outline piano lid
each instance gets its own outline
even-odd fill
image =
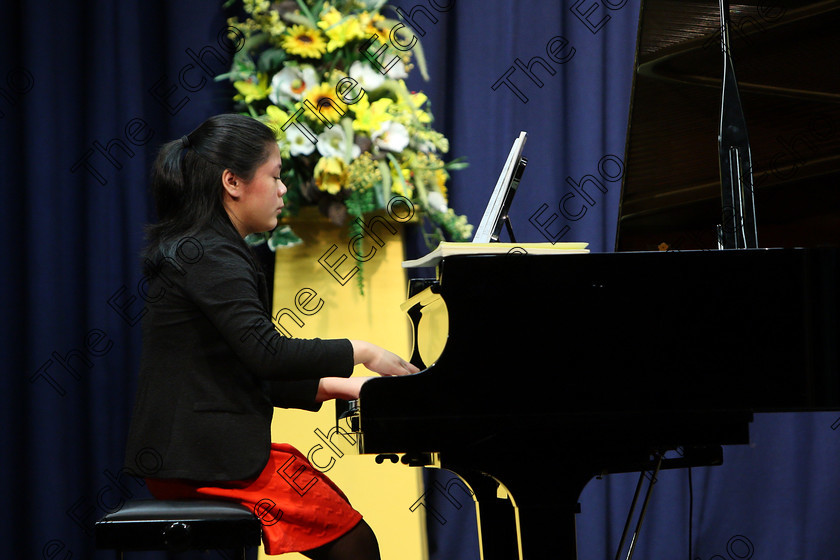
[[[840,244],[840,55],[840,2],[804,0],[733,0],[730,7],[732,56],[751,144],[759,245],[763,247],[834,245]],[[716,248],[715,226],[721,221],[720,176],[717,141],[720,118],[722,65],[719,0],[642,0],[626,149],[626,170],[622,187],[616,250],[657,250],[664,241],[670,249]]]

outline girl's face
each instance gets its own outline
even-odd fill
[[[268,158],[256,171],[251,179],[247,181],[240,178],[235,179],[241,183],[238,199],[231,209],[233,213],[233,222],[239,232],[243,237],[248,234],[269,231],[277,227],[277,217],[284,205],[282,198],[287,193],[287,188],[281,180],[280,175],[282,161],[278,147],[276,143],[271,143],[270,154]]]

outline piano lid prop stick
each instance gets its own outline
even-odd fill
[[[751,153],[746,124],[742,108],[731,55],[731,43],[729,35],[729,0],[719,0],[721,15],[721,43],[723,54],[723,80],[721,98],[720,128],[718,140],[720,165],[722,208],[722,227],[723,245],[724,249],[739,248],[758,248],[752,173]]]
[[[644,473],[641,473],[638,480],[630,506],[629,511],[622,533],[615,555],[615,560],[620,560],[621,552],[624,546],[632,518],[632,513],[635,509],[643,484],[644,478]]]
[[[656,464],[648,486],[637,523],[633,533],[625,560],[631,560],[633,552],[639,536],[642,524],[656,478],[661,468],[664,453],[656,452]],[[621,539],[616,555],[616,560],[620,558],[621,549],[623,548],[627,530],[634,511],[639,492],[645,475],[644,470],[640,475],[636,490]]]

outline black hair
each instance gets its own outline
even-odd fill
[[[151,176],[151,190],[159,222],[146,229],[148,244],[143,256],[148,266],[163,257],[172,257],[178,242],[212,223],[230,224],[223,205],[222,173],[227,169],[247,181],[270,156],[270,145],[277,141],[272,129],[252,117],[238,114],[221,114],[209,118],[189,134],[162,146],[153,165]]]

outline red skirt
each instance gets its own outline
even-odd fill
[[[152,494],[156,499],[184,499],[209,498],[230,500],[245,505],[259,517],[263,526],[262,536],[266,553],[271,555],[312,550],[332,541],[345,534],[361,520],[362,515],[351,507],[344,493],[324,474],[312,466],[303,454],[289,444],[272,443],[268,463],[257,478],[244,481],[213,482],[211,486],[201,486],[201,482],[171,479],[145,479]]]

